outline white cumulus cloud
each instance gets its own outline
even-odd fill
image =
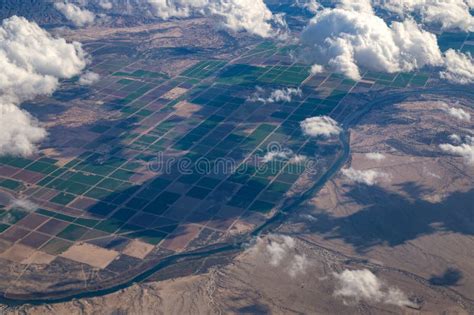
[[[342,169],[341,171],[343,175],[353,182],[357,183],[361,183],[366,185],[371,186],[375,185],[380,179],[384,179],[389,178],[387,174],[379,171],[373,170],[356,170],[352,168],[348,168],[346,169]]]
[[[113,4],[111,0],[99,0],[98,4],[102,9],[109,10],[113,8]]]
[[[294,96],[301,97],[302,95],[302,90],[299,88],[286,88],[273,90],[268,97],[264,97],[265,90],[260,87],[256,87],[256,92],[247,100],[255,102],[260,102],[265,104],[270,103],[287,102],[291,102]]]
[[[263,37],[270,37],[274,35],[271,23],[274,18],[273,14],[262,0],[176,0],[172,1],[166,0],[148,0],[156,16],[165,19],[176,17],[181,18],[189,17],[195,15],[216,16],[220,18],[225,27],[234,31],[245,31]]]
[[[289,162],[295,164],[302,163],[306,161],[308,157],[304,155],[299,154],[295,154],[291,149],[282,149],[278,148],[275,150],[271,150],[267,152],[266,153],[262,158],[261,161],[264,163],[268,163],[277,160],[285,160]]]
[[[95,83],[100,79],[100,75],[96,73],[91,71],[88,71],[86,72],[80,76],[79,80],[79,84],[82,85],[91,85]]]
[[[306,119],[300,123],[300,128],[301,126],[302,131],[305,135],[313,137],[322,136],[328,137],[333,135],[337,135],[341,133],[342,129],[336,121],[331,118],[327,116],[319,116],[315,117],[311,117]]]
[[[440,76],[450,82],[458,84],[470,84],[474,82],[474,61],[471,55],[458,52],[450,48],[445,54],[444,62],[445,66],[445,71],[440,72]]]
[[[469,136],[465,136],[465,143],[460,144],[458,145],[446,144],[442,144],[440,145],[440,149],[448,153],[459,156],[463,157],[468,164],[472,166],[474,166],[474,137]]]
[[[269,263],[272,266],[281,268],[292,277],[305,273],[310,264],[306,256],[297,252],[296,246],[296,242],[292,237],[284,235],[270,235],[266,238],[258,237],[256,243],[250,250],[252,254],[257,256],[257,258]]]
[[[451,134],[449,137],[449,139],[453,142],[457,144],[461,143],[462,139],[461,138],[458,134]]]
[[[262,159],[262,162],[267,163],[279,158],[285,160],[290,158],[293,154],[294,153],[290,150],[285,150],[281,151],[270,151],[265,154]]]
[[[467,112],[460,108],[453,107],[449,107],[447,104],[443,103],[441,106],[441,109],[449,115],[459,120],[464,121],[470,121],[471,117],[471,115]]]
[[[6,104],[0,103],[0,155],[7,154],[25,156],[32,155],[35,151],[35,145],[41,141],[48,134],[40,125],[37,120],[33,118],[30,114],[23,110],[12,104]]]
[[[355,270],[347,270],[347,269],[340,273],[334,273],[334,277],[336,281],[336,289],[334,293],[335,297],[340,297],[358,302],[362,300],[363,301],[377,303],[382,303],[400,306],[415,306],[400,289],[386,285],[375,275],[369,269]]]
[[[394,22],[389,25],[381,18],[376,16],[369,1],[342,1],[334,8],[327,8],[319,11],[302,33],[301,40],[310,58],[320,66],[326,66],[353,79],[361,79],[360,66],[372,70],[392,73],[402,71],[410,71],[429,65],[440,65],[444,62],[438,46],[436,36],[421,29],[414,20],[408,19],[402,22]]]
[[[69,43],[61,38],[55,38],[36,24],[20,17],[14,16],[8,19],[3,20],[0,30],[0,63],[2,71],[0,73],[0,101],[23,101],[41,94],[51,94],[57,87],[59,79],[72,77],[80,73],[87,63],[86,57],[80,43],[76,42]]]
[[[95,14],[88,10],[80,7],[72,3],[64,2],[56,2],[54,5],[56,9],[64,15],[68,20],[72,22],[75,26],[80,27],[93,24],[96,18]]]
[[[470,9],[474,9],[472,0],[402,0],[387,0],[383,1],[373,1],[379,6],[387,10],[395,13],[401,16],[410,16],[417,15],[424,24],[439,26],[444,30],[460,30],[468,32],[474,31],[474,18],[470,12]]]
[[[57,88],[59,79],[72,77],[79,74],[87,64],[87,58],[80,44],[76,42],[69,43],[61,38],[55,38],[36,24],[20,17],[14,16],[8,19],[3,20],[0,29],[0,80],[0,155],[8,154],[17,155],[28,155],[34,152],[36,144],[46,136],[46,131],[41,127],[40,123],[29,114],[18,107],[21,102],[32,99],[39,95],[49,95]]]
[[[270,264],[274,266],[279,266],[282,261],[288,253],[288,251],[295,247],[295,243],[294,239],[288,236],[280,236],[278,237],[274,237],[274,240],[270,239],[266,246],[266,249],[270,256]]]
[[[311,74],[315,74],[322,73],[324,71],[324,67],[321,65],[317,64],[313,64],[311,67],[311,71],[310,69]]]
[[[295,96],[301,97],[302,96],[302,92],[300,88],[286,88],[284,89],[278,89],[272,92],[270,96],[267,100],[267,102],[271,103],[278,102],[291,102],[291,101],[294,95]]]
[[[305,9],[310,12],[312,13],[316,13],[321,7],[321,5],[315,0],[296,0],[294,4],[294,6]]]

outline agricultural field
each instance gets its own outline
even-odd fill
[[[91,287],[98,287],[115,279],[125,279],[144,270],[164,257],[230,241],[235,237],[252,232],[274,215],[288,199],[310,187],[304,166],[285,158],[278,163],[267,163],[262,160],[272,144],[277,143],[295,154],[323,160],[314,176],[321,176],[341,152],[341,144],[336,140],[306,137],[301,131],[300,122],[309,117],[327,115],[343,124],[362,105],[353,102],[351,96],[367,95],[385,90],[430,86],[431,72],[421,72],[389,74],[366,71],[361,81],[353,81],[338,74],[326,72],[311,75],[310,66],[292,61],[287,55],[294,47],[281,47],[271,42],[257,42],[234,58],[199,58],[175,75],[165,72],[151,60],[130,57],[115,52],[106,54],[111,45],[98,42],[85,43],[93,58],[90,70],[101,74],[101,80],[91,88],[78,87],[76,80],[63,81],[64,87],[50,97],[35,101],[41,104],[62,104],[64,113],[50,115],[41,112],[45,106],[37,106],[37,114],[47,116],[54,131],[36,155],[28,158],[0,157],[0,188],[8,200],[29,200],[33,205],[5,202],[0,208],[0,266],[17,270],[1,283],[1,290],[13,295],[21,295],[48,286],[55,291],[78,289],[79,270],[89,270]],[[301,93],[288,102],[262,102],[253,97],[258,89],[267,93],[280,88],[300,89]],[[473,51],[474,38],[446,35],[440,37],[441,45],[446,48],[455,46],[465,51]],[[53,275],[66,266],[71,281],[54,279]],[[65,127],[60,121],[77,118],[77,124]],[[76,109],[85,103],[92,114]]]

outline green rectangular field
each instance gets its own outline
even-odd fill
[[[52,198],[50,201],[57,204],[62,205],[66,205],[76,198],[76,196],[71,194],[65,193],[59,193],[59,194]]]
[[[80,239],[89,229],[86,228],[75,224],[70,224],[62,231],[56,236],[71,241],[76,241]]]
[[[74,243],[72,243],[68,241],[57,238],[53,238],[41,248],[41,251],[45,252],[51,255],[57,255],[62,253],[68,249]]]
[[[9,179],[0,179],[0,187],[2,187],[10,190],[15,191],[22,187],[23,186],[21,182],[15,180]]]

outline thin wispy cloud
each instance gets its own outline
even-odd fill
[[[364,184],[370,186],[372,186],[384,179],[388,179],[389,175],[383,172],[375,170],[358,170],[351,168],[341,169],[342,174],[348,179],[352,182],[357,183]]]
[[[299,88],[289,88],[277,89],[270,92],[270,95],[266,96],[265,97],[266,91],[260,87],[257,87],[257,91],[249,98],[249,101],[256,102],[260,102],[265,104],[270,103],[285,103],[292,102],[293,98],[302,96],[302,90]]]
[[[381,154],[383,153],[375,152],[371,152],[364,155],[370,160],[377,161],[381,161],[385,159],[385,155]]]

